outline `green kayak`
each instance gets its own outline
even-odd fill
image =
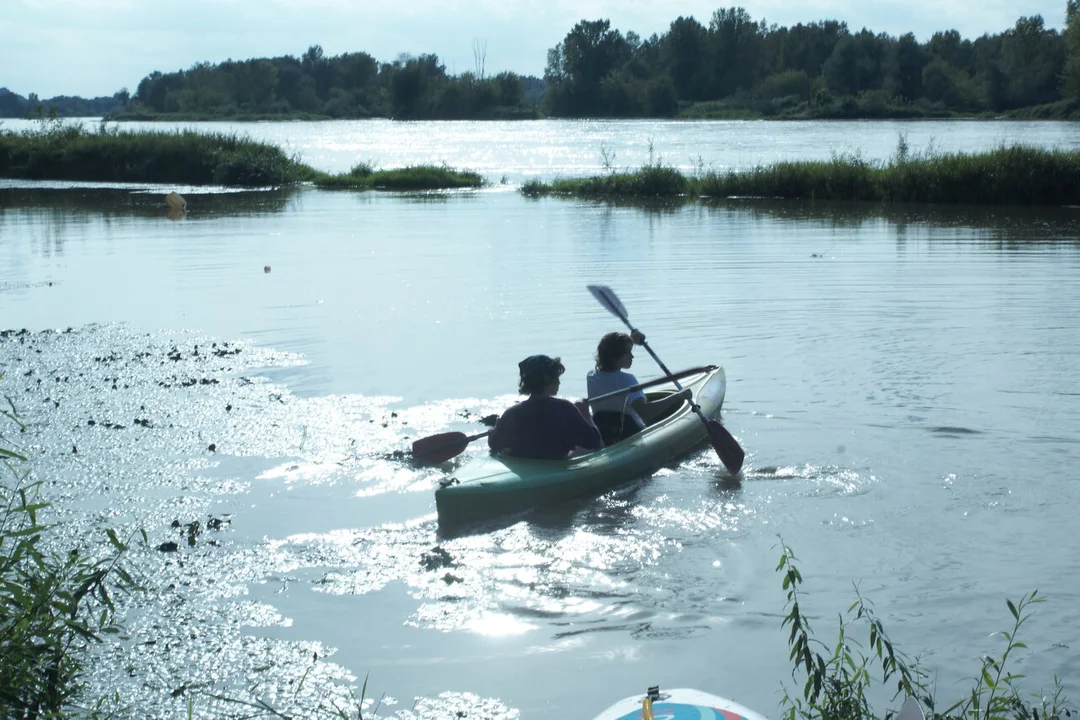
[[[658,420],[636,435],[598,451],[565,460],[536,460],[485,454],[464,464],[452,477],[442,480],[435,494],[440,526],[451,526],[523,511],[582,495],[595,495],[633,478],[648,475],[693,449],[707,438],[706,426],[685,402],[673,412]],[[683,386],[692,389],[695,401],[707,418],[719,417],[726,390],[726,378],[723,368],[711,366],[683,381]],[[671,389],[646,393],[650,400],[664,397],[675,391]]]

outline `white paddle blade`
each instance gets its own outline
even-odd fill
[[[920,705],[915,697],[909,695],[904,702],[898,715],[896,720],[924,720],[924,715]]]
[[[598,301],[610,312],[624,321],[628,321],[628,314],[625,308],[615,293],[609,287],[601,285],[588,285],[587,288]]]

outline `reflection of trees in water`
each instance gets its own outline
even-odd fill
[[[165,204],[165,192],[149,192],[107,188],[14,188],[0,190],[0,220],[7,212],[24,211],[36,221],[58,221],[71,218],[72,211],[91,212],[103,217],[167,217],[169,208]],[[188,204],[188,219],[195,220],[202,217],[278,213],[293,209],[301,188],[280,189],[221,193],[203,193],[187,191],[182,193]]]
[[[188,202],[189,212],[175,212],[166,206],[163,192],[134,192],[128,189],[92,188],[47,189],[43,188],[21,188],[17,189],[0,189],[0,236],[19,229],[28,233],[42,255],[63,254],[65,240],[78,236],[80,228],[97,225],[109,228],[116,222],[131,218],[157,219],[190,222],[234,216],[280,213],[295,209],[300,192],[298,188],[222,193],[183,193]]]
[[[650,216],[690,212],[702,215],[719,212],[735,213],[754,220],[777,220],[820,224],[830,228],[859,229],[887,223],[899,241],[924,238],[940,242],[954,237],[959,241],[983,240],[1000,243],[1003,248],[1022,247],[1033,242],[1074,243],[1080,249],[1080,207],[949,205],[843,202],[745,198],[741,199],[699,200],[695,198],[595,200],[594,205],[603,208],[635,208]]]
[[[823,224],[832,228],[858,229],[887,222],[900,241],[924,237],[936,241],[947,241],[952,237],[966,243],[979,239],[1001,242],[1003,248],[1018,247],[1035,242],[1067,242],[1080,244],[1080,208],[1058,207],[891,204],[779,200],[730,199],[704,202],[704,206],[714,210],[734,211],[756,219],[772,219]]]

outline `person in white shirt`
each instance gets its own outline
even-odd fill
[[[650,420],[672,410],[691,398],[691,389],[685,389],[661,400],[649,401],[641,390],[591,403],[593,419],[607,447],[643,430]],[[633,345],[645,343],[645,335],[634,329],[632,334],[613,332],[604,335],[597,347],[596,367],[587,374],[588,397],[595,397],[639,384],[635,376],[625,371],[631,367],[633,362]]]

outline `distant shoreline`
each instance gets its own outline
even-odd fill
[[[869,161],[857,155],[842,155],[827,161],[783,161],[742,171],[701,170],[688,175],[656,158],[635,171],[614,171],[590,177],[527,181],[519,190],[526,197],[557,196],[628,202],[727,198],[731,197],[995,205],[1080,205],[1080,151],[1052,150],[1021,146],[1002,147],[979,153],[912,152],[901,133],[894,155],[888,161]],[[23,179],[256,187],[283,187],[309,184],[322,189],[419,191],[481,188],[492,183],[477,172],[433,165],[378,170],[369,163],[358,163],[346,173],[331,174],[314,169],[274,144],[256,141],[236,133],[206,133],[188,129],[140,131],[110,127],[88,128],[82,124],[54,123],[22,132],[0,131],[0,177]]]
[[[884,121],[916,120],[1029,121],[1035,120],[1080,121],[1080,101],[1062,101],[1061,102],[1001,112],[971,112],[910,106],[869,108],[843,103],[833,107],[818,108],[808,107],[776,114],[767,114],[748,108],[710,103],[690,104],[676,115],[667,117],[623,116],[571,117],[548,116],[535,109],[495,116],[446,119],[403,119],[402,122],[468,122],[546,120],[585,121],[611,120],[688,121],[711,120],[779,121],[880,120]],[[374,116],[334,117],[309,113],[216,115],[204,113],[113,113],[101,118],[106,122],[308,122],[342,120],[396,120],[391,117]]]

